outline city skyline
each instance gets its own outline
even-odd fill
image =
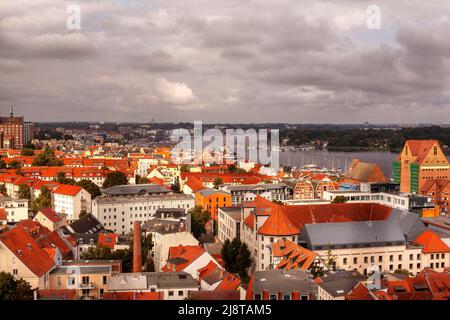
[[[274,5],[268,1],[251,1],[244,3],[233,1],[216,1],[213,5],[203,0],[180,3],[176,1],[88,1],[25,0],[0,3],[0,105],[7,107],[13,103],[17,114],[25,114],[30,121],[39,122],[101,121],[110,122],[191,122],[199,119],[207,123],[351,123],[448,123],[450,93],[449,89],[450,51],[448,43],[450,3],[443,1],[425,2],[421,1],[379,1],[375,4],[380,8],[380,29],[370,30],[367,25],[369,1],[317,1],[311,3],[283,0]],[[67,24],[69,4],[80,8],[81,30],[68,30]]]

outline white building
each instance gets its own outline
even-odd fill
[[[8,197],[0,197],[0,208],[4,208],[6,213],[7,221],[9,223],[13,223],[18,222],[22,220],[26,220],[29,218],[28,199],[15,199]]]
[[[227,240],[231,241],[236,238],[240,240],[241,216],[241,207],[223,207],[218,209],[218,236],[222,243]]]
[[[60,185],[52,191],[52,196],[53,210],[59,213],[66,214],[68,220],[77,220],[81,212],[84,211],[87,213],[91,213],[91,194],[83,188],[79,186],[71,185]]]
[[[182,208],[187,211],[195,207],[195,200],[193,196],[181,194],[164,194],[162,195],[148,195],[124,197],[112,197],[104,196],[98,197],[92,201],[92,214],[104,225],[106,229],[112,230],[116,233],[120,234],[124,234],[128,233],[132,230],[134,221],[139,221],[144,222],[155,216],[157,210],[161,208]]]

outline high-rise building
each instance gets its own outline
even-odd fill
[[[448,160],[443,152],[439,143],[437,140],[407,140],[399,156],[393,162],[393,178],[395,182],[400,183],[400,191],[418,193],[427,181],[434,179],[450,179],[450,165]]]
[[[13,108],[11,104],[9,117],[0,117],[0,132],[2,137],[1,141],[1,148],[6,148],[19,149],[23,148],[24,142],[24,116],[18,117],[14,117]]]
[[[30,122],[25,122],[24,125],[24,144],[26,144],[30,143],[32,139],[34,139],[35,130],[34,123]]]

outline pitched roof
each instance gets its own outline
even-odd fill
[[[410,152],[412,156],[417,157],[416,161],[420,163],[424,160],[426,156],[429,152],[432,147],[437,144],[439,147],[439,141],[435,140],[408,140],[404,143],[409,147]]]
[[[82,187],[73,185],[60,185],[52,192],[55,194],[57,194],[69,196],[74,196],[78,194],[82,189]]]
[[[54,262],[48,254],[41,248],[37,244],[31,236],[21,227],[19,226],[0,234],[0,241],[34,274],[39,277],[40,277],[49,271],[55,266]]]
[[[181,246],[171,247],[169,249],[169,256],[166,265],[161,270],[165,272],[182,271],[199,257],[207,251],[201,246],[185,246],[179,245]]]
[[[258,233],[263,235],[286,236],[292,235],[296,235],[301,231],[295,227],[292,223],[287,217],[280,207],[281,206],[274,206],[268,219],[264,223],[258,230]]]
[[[61,216],[58,215],[55,211],[50,208],[44,208],[39,211],[41,213],[48,219],[52,222],[54,223],[58,222],[62,220]]]
[[[423,246],[423,250],[421,250],[425,253],[433,253],[450,252],[450,247],[447,246],[436,233],[430,230],[426,230],[416,238],[413,242],[419,244]]]

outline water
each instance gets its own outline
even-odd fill
[[[321,167],[346,169],[353,159],[359,159],[362,161],[375,163],[379,164],[384,173],[387,178],[391,178],[392,167],[392,162],[398,155],[398,153],[375,151],[377,152],[337,152],[322,150],[301,150],[297,151],[280,151],[280,165],[295,166],[297,167],[309,164],[315,164]]]

